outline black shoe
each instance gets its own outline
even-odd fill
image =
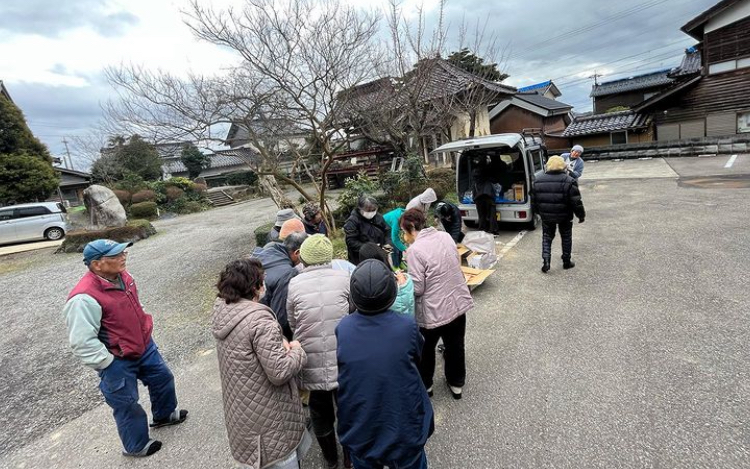
[[[151,439],[147,443],[142,450],[136,453],[131,453],[123,452],[122,454],[125,456],[139,458],[143,457],[147,457],[154,454],[160,450],[163,444],[160,441]]]
[[[444,356],[445,350],[445,345],[443,344],[439,344],[437,347],[437,349],[438,353],[442,356]]]
[[[167,419],[154,420],[150,425],[151,428],[160,428],[162,427],[180,424],[186,420],[189,411],[182,409],[176,409]]]
[[[563,262],[563,268],[567,270],[567,269],[571,269],[575,267],[575,263],[572,260],[568,260]]]
[[[541,269],[541,270],[543,273],[547,273],[550,269],[550,261],[548,260],[543,260],[543,265]]]
[[[434,391],[433,393],[433,388],[431,385],[430,387],[426,389],[429,397],[433,397]]]
[[[448,386],[448,387],[452,396],[455,400],[460,400],[462,397],[462,388],[460,387],[456,387],[449,385]]]

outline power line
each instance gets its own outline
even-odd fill
[[[578,28],[572,29],[533,44],[524,48],[517,52],[510,55],[508,59],[516,58],[533,49],[536,49],[546,44],[555,43],[559,43],[558,41],[563,38],[575,35],[592,30],[634,14],[659,5],[672,0],[649,0],[645,2],[625,9],[617,12],[607,17],[602,21]]]

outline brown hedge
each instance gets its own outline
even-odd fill
[[[63,243],[56,252],[63,253],[82,252],[86,244],[97,239],[111,239],[118,242],[136,242],[156,234],[156,230],[148,220],[132,220],[125,227],[108,228],[101,230],[77,230],[66,233]]]

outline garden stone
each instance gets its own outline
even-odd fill
[[[113,191],[106,187],[98,185],[93,185],[84,190],[84,202],[91,217],[90,221],[91,229],[111,227],[123,227],[127,222],[127,218],[125,210]]]

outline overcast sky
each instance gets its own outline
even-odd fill
[[[113,96],[114,92],[103,77],[102,68],[126,62],[180,73],[190,70],[208,74],[230,67],[237,59],[230,53],[196,41],[183,23],[181,11],[188,6],[187,0],[25,0],[0,2],[0,77],[13,99],[25,114],[32,129],[56,156],[64,153],[63,138],[86,134],[101,117],[100,103]],[[519,87],[553,78],[563,93],[560,100],[575,106],[577,113],[590,110],[591,75],[595,72],[605,81],[677,66],[684,49],[696,43],[678,28],[719,0],[634,0],[627,2],[592,0],[447,0],[446,17],[451,24],[488,20],[487,26],[506,49],[506,58],[501,65],[510,76],[505,83]],[[242,0],[205,0],[202,4],[242,6]],[[437,0],[425,0],[424,5],[432,22],[437,11]],[[368,8],[386,0],[348,0]],[[403,6],[410,13],[419,0],[408,0]]]

